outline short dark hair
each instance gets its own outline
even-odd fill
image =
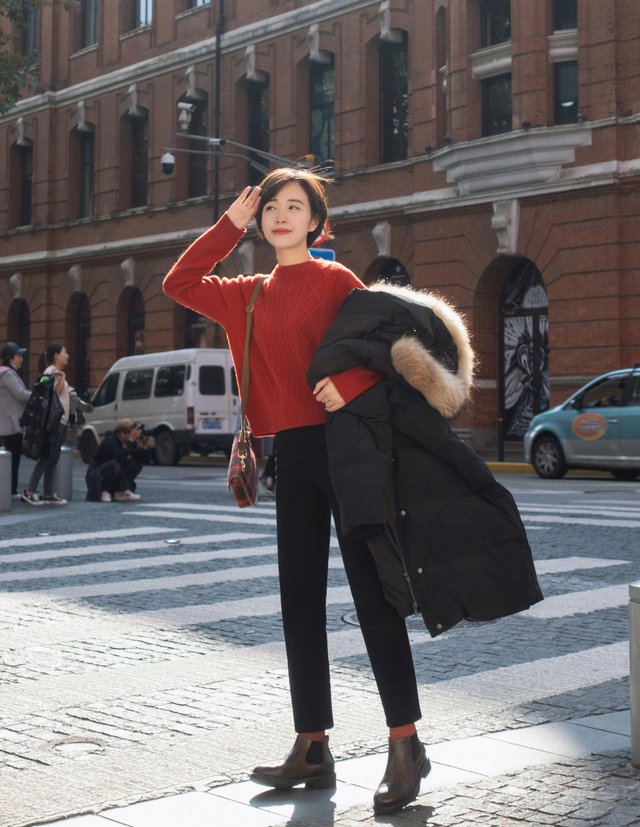
[[[279,190],[286,184],[292,181],[299,183],[307,195],[310,205],[312,218],[318,218],[318,227],[307,234],[307,247],[311,246],[321,233],[328,216],[328,205],[324,188],[327,183],[332,183],[332,179],[327,179],[307,169],[281,168],[272,172],[264,179],[260,185],[262,191],[258,208],[255,218],[259,237],[264,238],[262,231],[262,213],[266,204],[273,199]]]

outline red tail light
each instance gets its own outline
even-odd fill
[[[187,423],[190,427],[194,425],[194,407],[188,407],[187,410]]]

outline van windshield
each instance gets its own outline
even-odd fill
[[[119,373],[111,373],[106,376],[101,385],[92,398],[91,403],[94,407],[101,407],[115,402],[119,378]]]

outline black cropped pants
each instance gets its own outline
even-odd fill
[[[374,561],[366,542],[349,542],[341,538],[337,501],[329,477],[324,424],[280,431],[276,436],[277,487],[276,492],[278,554],[282,612],[295,728],[296,732],[316,732],[333,726],[326,624],[326,602],[331,513],[333,512],[345,568],[367,650],[389,728],[415,722],[421,717],[412,654],[404,621],[385,599]]]

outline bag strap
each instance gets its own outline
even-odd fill
[[[253,313],[255,305],[266,276],[262,276],[258,281],[253,291],[249,304],[246,308],[247,315],[241,386],[240,394],[241,400],[241,424],[239,446],[239,458],[244,459],[247,455],[247,435],[245,423],[248,396],[250,373],[249,353],[250,339],[254,318]]]

